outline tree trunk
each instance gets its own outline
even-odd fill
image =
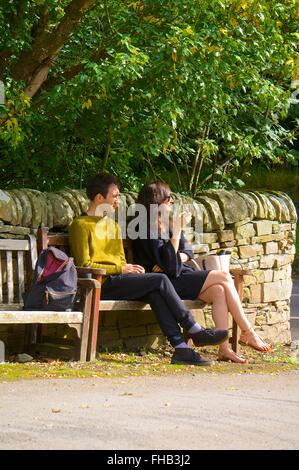
[[[107,165],[108,160],[110,153],[112,141],[112,122],[111,124],[112,115],[110,114],[108,133],[108,138],[105,148],[104,156],[102,169],[105,170]]]
[[[25,90],[25,94],[31,98],[35,95],[47,78],[49,70],[54,63],[61,49],[80,24],[81,20],[85,13],[91,9],[97,4],[99,0],[72,0],[65,10],[65,15],[55,30],[51,31],[47,31],[47,25],[34,39],[31,50],[22,53],[18,61],[12,68],[12,75],[15,80],[23,80],[27,82]]]
[[[198,184],[199,177],[203,163],[204,158],[203,153],[203,140],[205,140],[209,134],[210,130],[210,125],[206,124],[204,127],[200,143],[199,143],[196,155],[193,162],[190,181],[189,182],[189,190],[193,193],[195,192],[197,184]]]

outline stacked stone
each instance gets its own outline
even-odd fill
[[[26,189],[20,189],[18,190],[10,190],[6,191],[0,190],[0,233],[11,233],[20,234],[20,227],[32,229],[36,229],[40,226],[44,226],[50,228],[65,228],[72,222],[73,218],[86,211],[88,205],[88,201],[84,191],[78,190],[68,190],[44,193],[36,190]],[[28,233],[25,229],[22,234]],[[17,229],[12,228],[17,225]],[[5,223],[6,229],[3,228]]]
[[[289,197],[282,193],[271,191],[258,192],[254,191],[241,192],[220,190],[221,191],[210,190],[201,194],[198,200],[202,207],[204,234],[193,234],[194,242],[194,250],[198,255],[205,253],[213,254],[219,249],[227,249],[232,253],[231,267],[241,267],[250,269],[250,274],[244,277],[244,295],[243,300],[246,313],[253,324],[259,329],[261,336],[269,340],[287,343],[291,340],[289,323],[291,288],[292,290],[291,267],[295,252],[296,224],[297,217],[294,205]],[[208,310],[206,322],[211,323]]]

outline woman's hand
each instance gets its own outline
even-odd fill
[[[122,266],[122,274],[130,273],[143,274],[145,273],[145,269],[142,266],[138,265],[130,264],[126,264]]]
[[[163,269],[159,267],[156,263],[156,266],[155,264],[152,270],[152,272],[157,273],[163,272]]]
[[[186,253],[182,252],[179,253],[179,254],[182,262],[184,263],[190,260],[190,258]]]
[[[178,212],[177,215],[174,215],[173,222],[173,234],[174,238],[176,238],[181,235],[180,234],[183,229],[189,224],[192,218],[192,214],[191,213],[186,211],[181,211],[183,212]]]
[[[184,211],[179,214],[182,229],[187,225],[189,224],[192,218],[192,214],[189,212]]]

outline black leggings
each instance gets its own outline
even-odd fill
[[[127,273],[129,274],[115,275],[108,276],[102,286],[101,295],[101,300],[139,300],[149,303],[156,316],[162,331],[168,339],[174,348],[184,340],[179,325],[188,330],[195,324],[195,320],[189,310],[185,307],[170,281],[166,275],[162,273],[153,273],[139,274]]]

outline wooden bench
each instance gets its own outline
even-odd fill
[[[34,269],[37,258],[37,246],[36,239],[33,235],[29,235],[27,239],[23,240],[11,239],[0,239],[0,324],[4,324],[8,325],[17,324],[27,325],[31,324],[66,324],[75,329],[78,337],[76,347],[76,358],[84,362],[87,358],[89,344],[88,342],[89,334],[90,320],[94,306],[94,292],[99,286],[98,281],[93,279],[78,279],[78,286],[80,290],[80,297],[78,306],[78,310],[69,312],[59,311],[23,311],[23,295],[25,291],[30,285],[33,278]],[[30,348],[30,328],[25,328],[26,332],[25,337],[25,347]]]
[[[96,288],[94,295],[90,333],[90,344],[89,348],[90,352],[90,361],[95,358],[100,315],[102,312],[111,311],[129,311],[152,310],[149,305],[140,301],[116,301],[100,300],[100,288]],[[68,234],[64,233],[63,234],[51,233],[45,228],[38,229],[38,247],[39,251],[50,246],[56,246],[69,254],[69,245]],[[231,269],[230,272],[234,279],[234,283],[241,300],[243,296],[243,276],[250,272],[242,269]],[[105,273],[104,271],[90,268],[77,268],[79,272],[92,275],[101,285],[102,277]],[[237,324],[233,321],[232,335],[231,340],[233,350],[238,353],[239,343],[239,330]],[[203,308],[204,302],[197,300],[184,300],[183,302],[186,307],[191,310]],[[128,264],[133,262],[133,258],[130,240],[123,240],[127,260]]]

